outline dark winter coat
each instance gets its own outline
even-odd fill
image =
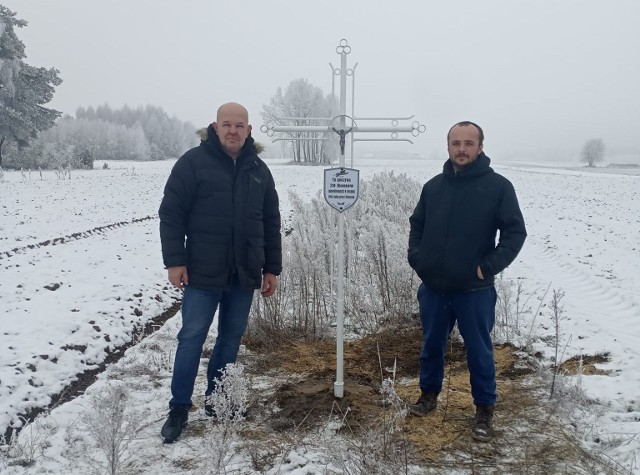
[[[409,264],[428,287],[443,291],[466,291],[492,286],[496,275],[506,268],[516,257],[522,247],[526,237],[526,229],[513,186],[507,179],[494,172],[490,166],[490,159],[482,152],[473,162],[458,172],[454,171],[451,161],[447,160],[442,173],[429,180],[424,186],[418,203],[410,219],[410,231],[408,251]],[[477,278],[477,266],[480,266],[484,280]],[[495,245],[497,230],[500,230],[499,243]]]
[[[187,266],[190,286],[210,290],[222,290],[229,287],[233,274],[237,273],[240,285],[250,288],[261,287],[263,273],[280,274],[282,265],[279,202],[273,178],[266,164],[258,157],[253,140],[249,135],[236,161],[225,153],[213,128],[209,126],[200,145],[188,151],[176,162],[167,181],[159,211],[163,260],[166,267]]]

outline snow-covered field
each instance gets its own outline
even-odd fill
[[[172,306],[179,294],[168,287],[161,260],[156,211],[173,161],[140,163],[110,163],[110,169],[72,172],[72,179],[58,180],[53,172],[34,173],[6,172],[0,186],[0,433],[21,423],[18,415],[34,408],[49,405],[50,397],[65,388],[79,372],[93,368],[105,359],[106,351],[129,341],[135,328]],[[548,288],[543,308],[547,308],[552,290],[563,290],[560,342],[563,360],[579,355],[608,354],[608,362],[597,366],[610,374],[579,377],[582,387],[597,409],[574,423],[586,444],[606,453],[631,472],[638,472],[640,449],[640,309],[640,177],[622,169],[603,172],[576,168],[574,163],[566,167],[494,162],[494,169],[514,182],[530,235],[518,259],[505,273],[507,278],[520,280],[534,310]],[[70,459],[68,439],[60,434],[80,412],[85,395],[54,410],[44,425],[60,428],[47,441],[48,448],[30,468],[0,466],[14,473],[82,473],[86,467]],[[273,159],[269,163],[281,196],[283,217],[289,216],[288,190],[303,196],[315,196],[322,188],[323,168],[290,166]],[[381,171],[394,171],[423,182],[441,170],[442,162],[419,159],[390,160],[364,159],[355,163],[364,180]],[[168,449],[162,446],[159,433],[168,397],[166,381],[159,389],[139,394],[137,400],[154,414],[137,443],[146,446],[146,461],[151,450],[159,453],[160,467]],[[535,349],[552,359],[554,350],[547,337],[556,333],[549,312],[542,312],[529,322],[537,336]],[[279,473],[316,473],[309,456],[305,463],[279,466]],[[161,331],[170,341],[179,321],[179,313]],[[163,469],[149,465],[149,473],[164,473]]]

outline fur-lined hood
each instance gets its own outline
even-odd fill
[[[201,141],[204,142],[208,140],[209,136],[208,131],[208,127],[204,127],[204,128],[199,129],[196,131],[196,135],[198,135]],[[254,149],[258,155],[259,154],[261,153],[265,150],[265,146],[261,143],[254,140],[253,145]]]

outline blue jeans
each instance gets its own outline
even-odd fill
[[[218,333],[208,365],[207,374],[208,385],[205,395],[211,394],[215,388],[213,380],[220,377],[221,371],[228,363],[235,363],[241,340],[247,326],[254,290],[241,287],[235,278],[232,286],[227,291],[210,291],[186,287],[184,291],[182,305],[182,327],[178,335],[178,346],[176,352],[171,386],[172,398],[169,403],[171,407],[178,406],[191,407],[193,390],[199,366],[202,349],[219,304],[218,325]]]
[[[465,345],[473,400],[476,405],[495,404],[497,397],[496,391],[495,366],[491,336],[495,320],[496,291],[493,287],[464,292],[441,293],[421,284],[418,290],[418,297],[423,334],[423,344],[420,356],[420,387],[423,392],[441,392],[444,373],[444,361],[449,335],[457,321],[459,330]]]

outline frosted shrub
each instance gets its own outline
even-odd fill
[[[138,378],[138,383],[142,384],[146,381],[159,381],[171,374],[173,366],[174,355],[172,351],[164,351],[158,344],[143,342],[140,345],[144,352],[127,354],[122,360],[123,364],[112,368],[113,379]],[[144,379],[139,377],[144,375]]]
[[[342,473],[352,474],[370,473],[395,475],[405,473],[411,473],[412,469],[408,464],[408,444],[401,429],[401,425],[407,414],[406,405],[396,393],[393,380],[385,379],[382,383],[380,389],[381,402],[387,408],[380,423],[374,428],[368,429],[362,433],[354,433],[343,436],[327,431],[322,442],[325,447],[324,451],[328,454],[330,465],[335,467]],[[344,417],[348,417],[348,412]]]
[[[278,293],[268,299],[258,299],[252,311],[256,318],[251,319],[248,334],[251,338],[262,335],[269,343],[273,333],[292,333],[310,339],[320,338],[326,335],[334,310],[333,293],[335,287],[331,277],[335,254],[336,239],[334,235],[335,219],[330,208],[318,197],[307,203],[292,194],[291,199],[293,210],[292,233],[283,240],[283,272],[280,278]]]
[[[420,195],[421,185],[403,174],[397,175],[392,172],[377,174],[370,180],[362,183],[359,201],[351,211],[352,215],[346,220],[347,248],[345,267],[348,277],[346,312],[354,325],[367,331],[376,331],[382,323],[401,325],[410,321],[417,308],[415,293],[419,282],[407,261],[407,246],[409,230],[409,218]]]
[[[81,419],[86,431],[93,439],[97,447],[104,457],[99,459],[89,455],[89,460],[109,473],[114,475],[123,472],[131,455],[128,447],[141,427],[143,419],[141,414],[131,408],[130,396],[125,386],[120,384],[112,384],[95,394],[92,399],[92,405],[84,413]]]
[[[244,373],[244,366],[238,363],[228,364],[222,372],[220,379],[216,379],[216,389],[212,395],[208,397],[208,401],[213,407],[215,417],[208,422],[208,430],[206,440],[208,459],[209,473],[216,474],[223,473],[231,457],[231,446],[243,420],[247,409],[248,395],[248,390]]]
[[[337,263],[337,214],[319,195],[307,202],[292,194],[292,232],[283,239],[283,273],[280,278],[280,288],[273,302],[261,298],[254,307],[248,335],[252,337],[269,333],[264,327],[269,327],[270,331],[282,331],[286,328],[304,337],[312,339],[325,337],[335,319],[338,274],[343,271],[345,277],[345,319],[354,331],[375,332],[381,324],[400,325],[410,322],[417,313],[416,290],[419,282],[406,261],[409,220],[419,196],[421,185],[402,174],[382,173],[361,184],[359,201],[346,212],[345,229],[345,257],[342,263]]]
[[[495,280],[495,286],[498,299],[496,305],[496,319],[494,329],[494,341],[501,343],[508,343],[520,348],[527,346],[528,330],[526,323],[525,315],[532,312],[528,302],[532,294],[525,295],[523,284],[521,280],[515,282],[509,279],[505,279],[502,273]]]
[[[208,399],[212,405],[218,422],[227,422],[236,423],[244,420],[244,414],[246,413],[248,400],[248,389],[244,371],[244,366],[239,363],[228,364],[222,371],[220,379],[216,378],[216,389],[212,395]]]
[[[0,450],[6,460],[5,465],[16,465],[28,467],[34,464],[36,460],[43,457],[45,449],[49,446],[49,438],[55,433],[56,428],[46,421],[46,417],[39,417],[31,423],[27,423],[26,419],[22,418],[22,422],[25,424],[19,431],[14,430],[9,441],[0,440]]]
[[[555,331],[554,346],[555,351],[554,356],[554,369],[551,386],[550,395],[551,399],[553,397],[556,379],[560,366],[561,361],[564,359],[564,349],[561,354],[559,354],[560,346],[560,336],[561,334],[560,329],[561,325],[560,324],[563,319],[564,309],[564,305],[561,303],[566,293],[561,289],[554,289],[552,295],[551,308]],[[567,345],[571,339],[571,335],[566,343]],[[566,349],[566,344],[564,348]]]
[[[388,411],[390,418],[385,417],[385,426],[389,434],[397,432],[401,430],[401,424],[408,414],[406,404],[399,395],[395,392],[395,385],[393,380],[387,378],[382,383],[380,389],[380,393],[382,397],[382,402],[384,406],[391,409]]]

